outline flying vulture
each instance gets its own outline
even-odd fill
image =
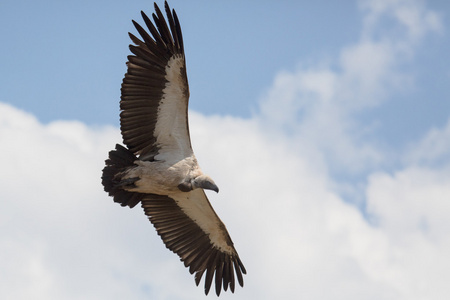
[[[117,144],[114,150],[110,151],[102,176],[102,183],[106,192],[118,203],[131,208],[140,203],[145,213],[162,239],[166,247],[178,255],[195,279],[197,286],[205,273],[205,293],[208,294],[214,277],[216,294],[220,295],[221,289],[235,291],[235,274],[239,284],[243,287],[243,276],[246,272],[225,226],[214,211],[205,194],[204,189],[219,191],[215,182],[200,169],[191,146],[188,124],[188,109],[189,91],[181,27],[177,16],[165,1],[165,8],[168,24],[155,2],[152,22],[143,11],[141,14],[150,34],[134,20],[133,23],[142,39],[128,33],[134,45],[128,46],[133,54],[128,56],[127,69],[121,88],[120,115],[120,127],[125,147]]]

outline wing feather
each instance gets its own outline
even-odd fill
[[[168,249],[177,254],[188,268],[191,274],[195,274],[195,281],[197,286],[206,270],[205,283],[205,292],[207,295],[214,281],[217,296],[222,289],[227,290],[229,286],[231,291],[234,291],[234,272],[238,278],[239,285],[243,286],[242,275],[246,271],[235,249],[232,241],[224,225],[212,208],[203,190],[197,189],[190,192],[173,194],[166,196],[149,194],[144,197],[142,204],[145,213],[154,226]]]
[[[122,83],[120,109],[121,109],[120,120],[123,140],[129,149],[142,160],[154,160],[157,155],[169,148],[174,160],[181,159],[192,153],[187,118],[187,110],[189,93],[184,52],[182,45],[182,35],[177,17],[169,9],[165,2],[165,11],[167,15],[168,25],[162,13],[155,3],[155,10],[157,15],[153,14],[153,23],[143,11],[141,14],[148,31],[133,20],[133,23],[141,39],[130,33],[128,34],[134,45],[130,45],[130,51],[134,54],[128,56],[127,71]],[[181,142],[172,137],[182,138]]]
[[[155,11],[157,15],[157,16],[153,13],[152,16],[160,34],[165,43],[171,51],[175,51],[175,49],[174,40],[173,40],[166,22],[162,22],[159,20],[164,20],[164,17],[159,8],[155,2]]]
[[[177,32],[175,22],[170,11],[170,7],[169,7],[167,2],[165,2],[165,9],[169,24],[171,33],[172,32]],[[175,46],[175,50],[176,48],[178,52],[179,51],[183,52],[180,46],[180,43],[178,34],[174,34],[176,35],[173,35],[173,41]]]

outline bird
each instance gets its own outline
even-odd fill
[[[188,119],[189,88],[186,69],[186,62],[181,27],[176,13],[165,0],[164,7],[168,22],[155,2],[152,20],[141,10],[141,15],[148,31],[132,19],[132,21],[141,38],[129,33],[132,44],[128,46],[132,54],[127,57],[127,70],[121,85],[120,114],[120,128],[124,146],[116,143],[115,149],[109,152],[101,177],[104,190],[120,205],[132,208],[140,203],[146,215],[167,248],[178,255],[180,259],[194,276],[197,287],[204,274],[204,291],[207,296],[214,281],[217,296],[229,288],[234,293],[236,280],[243,288],[243,276],[246,270],[235,248],[227,229],[214,210],[205,194],[205,190],[219,191],[218,187],[211,177],[203,173],[194,154],[190,139]]]

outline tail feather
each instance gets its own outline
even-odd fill
[[[121,175],[127,169],[133,166],[137,158],[133,153],[124,147],[116,143],[116,149],[109,152],[109,157],[105,162],[106,165],[103,170],[102,179],[102,183],[106,192],[114,198],[114,202],[120,203],[123,206],[128,206],[131,208],[137,205],[141,201],[145,194],[127,191],[123,189],[123,186],[132,184],[133,180],[128,178],[126,182],[122,180]],[[138,180],[137,177],[134,181]]]

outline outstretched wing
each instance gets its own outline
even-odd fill
[[[134,55],[128,56],[127,69],[121,88],[120,117],[121,131],[124,142],[132,152],[139,156],[140,160],[154,160],[158,153],[162,159],[169,155],[172,159],[183,158],[192,154],[188,125],[187,110],[188,106],[189,92],[181,28],[175,11],[171,11],[166,1],[165,8],[169,25],[167,25],[163,15],[155,2],[155,10],[156,14],[152,14],[154,25],[145,13],[140,12],[151,35],[134,20],[133,23],[143,40],[129,33],[131,39],[135,45],[130,45],[130,50]]]
[[[142,201],[142,207],[164,242],[167,248],[179,255],[185,266],[189,268],[191,274],[195,273],[195,281],[197,285],[206,271],[205,282],[205,292],[207,295],[215,276],[216,295],[220,294],[222,286],[225,291],[229,288],[234,293],[236,275],[238,283],[243,286],[243,274],[247,273],[235,249],[225,226],[214,211],[202,189],[196,189],[187,193],[181,192],[167,196],[147,194]]]

